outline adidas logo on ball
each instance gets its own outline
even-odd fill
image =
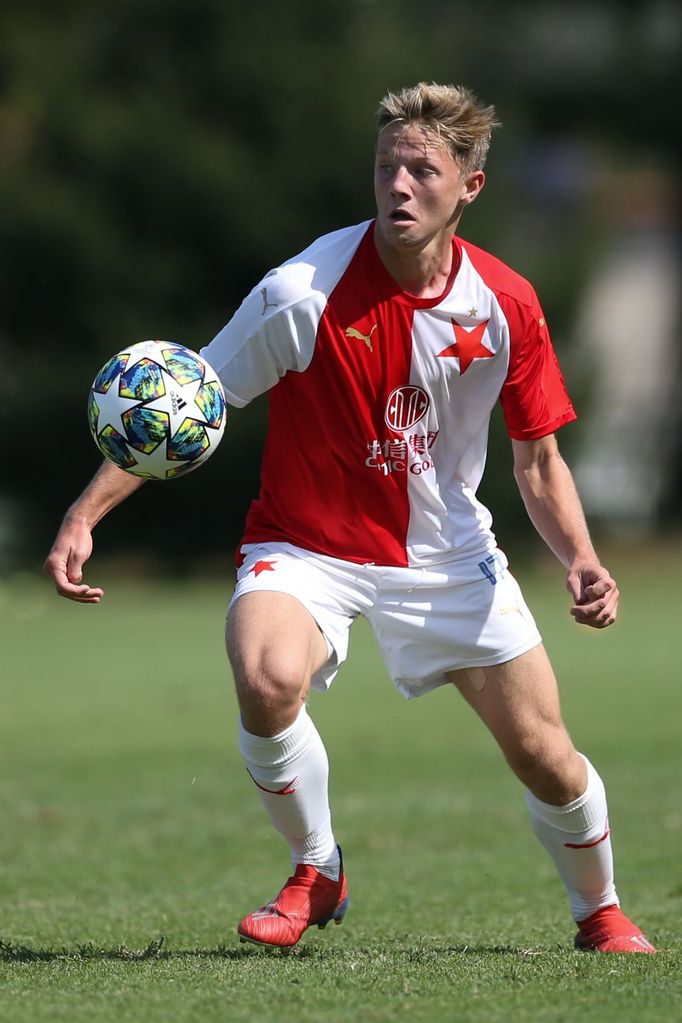
[[[184,400],[173,391],[171,391],[170,396],[172,412],[175,416],[179,410],[183,410],[186,406],[187,402]]]

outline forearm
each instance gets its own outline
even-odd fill
[[[596,557],[580,500],[570,471],[559,451],[555,449],[545,452],[538,458],[527,464],[515,464],[515,477],[528,514],[537,532],[565,567],[569,568],[578,561],[592,560]]]
[[[99,603],[104,591],[100,588],[82,582],[83,567],[92,553],[92,529],[106,514],[139,488],[145,480],[127,473],[108,462],[104,462],[88,486],[68,510],[44,565],[44,570],[53,580],[58,593],[62,596],[80,603]]]
[[[84,524],[90,531],[109,512],[142,486],[144,479],[125,472],[109,462],[105,461],[84,491],[70,507],[67,511],[64,521],[74,523],[78,522]]]

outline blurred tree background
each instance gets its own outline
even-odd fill
[[[629,234],[642,199],[637,176],[623,189],[622,171],[638,167],[660,200],[653,204],[675,260],[679,237],[675,179],[680,141],[678,102],[680,7],[672,0],[465,4],[450,0],[342,0],[235,3],[218,0],[0,0],[0,327],[3,469],[0,491],[0,568],[39,567],[65,508],[100,464],[86,424],[85,405],[90,382],[104,361],[130,342],[156,336],[199,348],[216,333],[263,274],[322,233],[371,217],[374,112],[384,91],[424,79],[468,84],[483,99],[496,105],[502,125],[492,148],[485,194],[463,220],[462,235],[494,252],[532,280],[541,297],[569,384],[581,412],[598,390],[578,335],[579,307],[616,229]],[[162,556],[181,571],[230,561],[248,503],[255,494],[267,405],[263,398],[232,416],[221,449],[199,472],[167,484],[148,484],[97,529],[98,552],[128,554],[139,565]],[[504,547],[529,531],[509,472],[510,454],[498,417],[482,497],[493,507],[498,535]],[[668,444],[660,500],[638,524],[654,529],[673,518],[680,501],[680,449]],[[647,358],[647,308],[642,308],[629,341]],[[578,455],[582,426],[564,430],[563,450]],[[674,380],[680,364],[668,363],[666,378]]]

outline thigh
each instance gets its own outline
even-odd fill
[[[268,590],[247,592],[232,604],[228,615],[226,633],[228,653],[233,667],[238,691],[267,679],[284,684],[297,685],[305,697],[312,675],[322,666],[329,656],[326,640],[312,615],[296,598],[286,593]]]
[[[269,736],[280,734],[296,720],[309,690],[312,674],[328,657],[326,642],[310,613],[292,596],[279,592],[257,591],[243,595],[231,605],[226,628],[227,651],[233,670],[242,723],[254,735]]]
[[[251,662],[254,649],[262,656],[274,651],[281,659],[289,655],[297,663],[304,662],[314,688],[323,690],[329,687],[347,654],[349,630],[354,618],[363,611],[371,599],[371,588],[362,580],[360,567],[313,554],[285,543],[269,543],[241,548],[246,557],[238,572],[237,583],[228,613],[228,651],[237,666]]]

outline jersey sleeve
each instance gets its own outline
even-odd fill
[[[318,323],[326,298],[314,289],[311,283],[314,268],[303,263],[285,265],[267,274],[245,299],[231,319],[208,345],[199,352],[217,373],[223,386],[228,403],[242,408],[253,399],[271,388],[289,371],[304,371],[312,360]]]
[[[500,304],[507,319],[510,331],[510,358],[508,372],[500,394],[500,399],[508,433],[514,440],[538,440],[577,418],[567,390],[539,301],[534,293],[530,305],[499,295]]]
[[[371,225],[371,220],[332,232],[317,239],[303,251],[267,274],[245,299],[233,317],[201,353],[219,376],[229,403],[240,408],[271,388],[289,371],[303,372],[311,362],[315,347],[318,327],[329,297],[348,265],[359,244]]]

